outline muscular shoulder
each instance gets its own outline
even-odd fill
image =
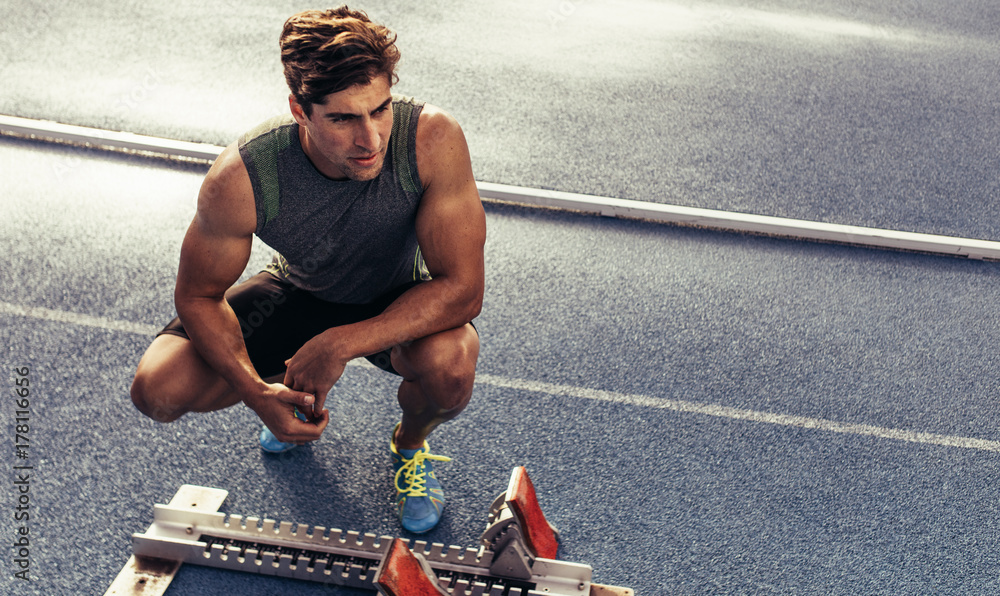
[[[199,195],[197,216],[203,226],[230,236],[248,236],[256,230],[256,210],[251,182],[245,165],[238,149],[238,145],[234,143],[227,147],[215,161],[204,179]]]
[[[425,104],[419,116],[416,139],[416,156],[422,182],[426,190],[437,182],[458,175],[463,175],[470,168],[468,146],[463,132],[457,120],[443,110],[430,104]]]

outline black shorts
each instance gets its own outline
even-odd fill
[[[329,328],[353,323],[372,318],[381,313],[402,294],[420,282],[403,285],[366,304],[343,304],[324,301],[267,272],[262,272],[228,290],[225,297],[238,317],[244,341],[252,363],[259,375],[264,378],[283,373],[285,368],[284,362],[293,356],[302,345]],[[397,374],[391,364],[390,349],[365,357],[380,369]],[[179,319],[175,317],[158,335],[169,334],[190,339]]]

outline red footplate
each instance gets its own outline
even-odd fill
[[[506,499],[519,519],[523,534],[528,546],[538,558],[557,559],[558,542],[554,532],[545,517],[539,505],[534,487],[524,467],[515,468],[508,489]]]
[[[416,554],[411,552],[402,539],[396,538],[392,543],[386,556],[378,568],[374,583],[381,593],[386,596],[448,596],[448,593],[439,587],[431,569],[423,564]]]

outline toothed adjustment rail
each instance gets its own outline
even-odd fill
[[[133,557],[107,594],[130,596],[162,594],[176,569],[165,580],[132,582],[136,561],[165,560],[379,591],[390,596],[402,593],[399,586],[432,585],[448,596],[590,596],[608,588],[591,583],[592,569],[587,565],[555,560],[558,536],[542,515],[529,479],[523,468],[515,468],[508,489],[491,505],[487,528],[477,549],[449,546],[336,529],[221,513],[218,509],[228,493],[222,490],[185,485],[168,505],[154,505],[154,523],[143,533],[133,534]],[[190,502],[192,493],[200,496],[197,502]],[[151,585],[162,586],[161,591],[152,591]],[[612,594],[632,594],[629,590]]]

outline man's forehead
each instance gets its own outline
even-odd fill
[[[391,89],[385,81],[378,79],[363,85],[359,84],[326,96],[322,103],[316,104],[323,114],[364,114],[372,111],[391,101]]]

